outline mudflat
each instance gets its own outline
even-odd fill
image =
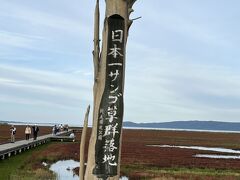
[[[224,148],[236,150],[240,150],[240,133],[231,133],[209,132],[172,131],[167,130],[157,130],[123,129],[122,136],[121,165],[135,164],[147,166],[152,166],[162,168],[186,167],[187,168],[203,168],[226,169],[236,169],[240,170],[240,159],[219,159],[201,158],[193,157],[197,154],[232,155],[240,156],[236,153],[219,152],[191,149],[185,149],[173,147],[154,147],[148,145],[162,145],[185,146],[195,146],[220,148]],[[10,141],[10,125],[0,125],[0,144],[6,143]],[[72,151],[79,158],[79,143],[74,143],[72,144],[67,144],[64,149],[65,153],[71,155]],[[16,140],[26,139],[24,134],[25,126],[17,126]],[[52,127],[40,126],[39,136],[52,133]],[[75,128],[76,132],[77,142],[80,142],[81,133],[80,128]],[[91,129],[88,129],[87,142],[90,136]],[[65,144],[54,145],[57,146],[65,146]],[[85,147],[88,148],[88,142]]]
[[[240,169],[240,159],[221,159],[199,158],[193,156],[199,154],[229,155],[234,155],[239,156],[240,154],[199,150],[168,147],[153,147],[147,145],[163,145],[186,146],[193,146],[212,147],[225,148],[237,150],[240,150],[240,134],[238,133],[203,132],[176,131],[148,130],[142,130],[124,129],[123,134],[122,155],[121,159],[122,164],[144,164],[144,165],[170,168],[175,167],[198,168],[230,169]]]

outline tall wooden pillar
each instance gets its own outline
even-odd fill
[[[93,119],[93,127],[89,145],[87,166],[85,176],[85,180],[105,179],[114,180],[119,179],[120,171],[121,134],[122,130],[123,110],[124,85],[126,53],[126,47],[128,32],[132,22],[129,18],[133,5],[136,0],[105,0],[106,5],[106,9],[104,23],[104,28],[102,34],[102,48],[100,53],[99,50],[99,0],[97,0],[95,12],[94,35],[94,49],[93,53],[94,67],[94,86],[93,90],[94,96]]]

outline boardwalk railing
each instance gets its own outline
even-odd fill
[[[61,141],[73,139],[68,136],[73,130],[71,130],[67,131],[61,132],[56,135],[49,134],[47,135],[40,136],[35,140],[32,138],[28,140],[23,140],[17,141],[14,143],[8,143],[0,145],[0,160],[3,160],[13,155],[16,155],[22,152],[38,146],[44,144],[53,140],[59,140]]]

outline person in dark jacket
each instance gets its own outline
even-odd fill
[[[32,127],[33,133],[33,139],[36,140],[37,139],[38,131],[39,133],[39,128],[36,124]]]

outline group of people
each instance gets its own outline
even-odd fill
[[[39,128],[35,123],[35,125],[31,127],[28,125],[26,126],[25,130],[25,134],[26,140],[29,140],[30,139],[30,135],[33,134],[33,140],[36,140],[37,139],[38,131],[39,133]],[[15,137],[17,129],[16,128],[13,124],[10,129],[11,137],[11,143],[14,143],[15,141]]]
[[[68,131],[68,127],[69,128],[67,124],[65,125],[60,124],[58,125],[54,125],[52,129],[52,134],[53,136],[57,135],[57,133],[65,131]],[[69,136],[69,137],[73,139],[73,142],[75,142],[75,135],[72,131]]]
[[[55,135],[60,132],[67,131],[68,131],[68,125],[58,124],[60,125],[54,125],[52,129],[52,134]]]

